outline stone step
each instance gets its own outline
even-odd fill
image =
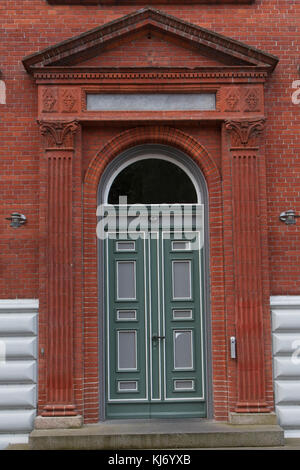
[[[29,436],[29,447],[33,450],[85,450],[166,449],[189,449],[212,448],[241,447],[271,447],[284,445],[284,431],[277,425],[236,425],[205,420],[174,420],[115,420],[93,425],[88,425],[75,429],[36,429]]]
[[[19,450],[30,450],[29,444],[10,444],[3,450],[14,450],[12,451]]]

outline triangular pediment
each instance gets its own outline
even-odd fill
[[[123,66],[133,67],[137,66],[171,67],[184,66],[186,62],[189,67],[246,66],[254,66],[265,67],[272,71],[275,67],[278,61],[276,57],[237,41],[201,27],[192,24],[152,8],[145,8],[110,22],[24,58],[23,63],[28,73],[37,68],[66,67],[118,67]]]
[[[86,60],[80,60],[79,66],[96,67],[118,67],[121,63],[123,67],[166,67],[170,66],[175,67],[181,67],[185,62],[194,67],[212,67],[221,66],[221,62],[203,53],[201,54],[196,50],[184,41],[176,39],[171,36],[151,27],[147,26],[134,33],[129,35],[121,42],[112,43],[107,47],[102,48],[101,53]]]

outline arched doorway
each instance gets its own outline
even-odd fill
[[[150,144],[135,147],[123,152],[108,165],[101,179],[98,192],[98,203],[116,217],[116,223],[110,228],[107,217],[106,237],[99,241],[100,297],[100,324],[104,326],[101,330],[100,340],[105,361],[101,374],[103,404],[101,418],[150,418],[211,417],[212,410],[211,395],[211,380],[209,355],[210,335],[208,280],[207,190],[205,180],[198,166],[183,152],[167,146]],[[185,220],[190,221],[188,226],[183,225]]]

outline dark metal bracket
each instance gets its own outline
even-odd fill
[[[27,219],[25,215],[16,212],[12,212],[14,213],[11,213],[11,217],[7,217],[6,220],[10,220],[11,222],[10,226],[14,228],[18,228],[22,225],[24,225],[27,221]]]
[[[287,225],[291,225],[296,224],[296,218],[299,218],[300,216],[300,215],[296,215],[296,211],[291,209],[281,213],[279,217],[279,219]]]

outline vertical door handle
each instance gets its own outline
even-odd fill
[[[230,338],[230,354],[232,359],[236,359],[236,337],[232,336]]]

